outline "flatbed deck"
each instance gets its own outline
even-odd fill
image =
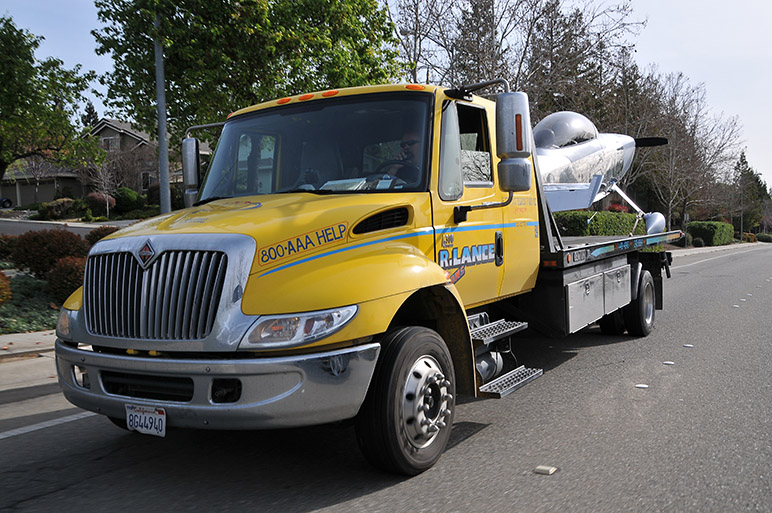
[[[563,248],[555,252],[542,252],[541,259],[543,268],[563,269],[586,263],[619,255],[666,243],[672,243],[683,237],[683,233],[677,230],[653,235],[639,235],[630,237],[622,236],[597,236],[575,237],[562,237]]]

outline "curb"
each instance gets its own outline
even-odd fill
[[[13,352],[3,351],[0,355],[0,363],[4,360],[10,360],[16,358],[20,358],[27,357],[33,355],[41,355],[45,353],[50,353],[56,350],[52,347],[52,348],[32,350],[25,350]]]

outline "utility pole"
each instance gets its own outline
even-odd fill
[[[170,198],[170,186],[169,167],[166,108],[166,104],[164,80],[165,80],[164,71],[163,48],[160,41],[160,15],[156,14],[154,24],[156,31],[154,43],[156,80],[157,104],[158,130],[159,154],[159,181],[160,207],[161,213],[167,213],[171,211]]]

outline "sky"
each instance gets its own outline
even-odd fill
[[[735,0],[729,3],[724,0],[633,0],[634,18],[641,20],[646,19],[647,25],[634,40],[637,49],[636,60],[642,68],[654,63],[661,73],[683,72],[693,85],[704,84],[708,105],[714,112],[728,118],[737,116],[743,128],[742,137],[749,165],[762,175],[768,186],[772,186],[772,110],[769,99],[772,92],[772,3],[761,0]],[[112,68],[109,56],[97,56],[94,50],[96,45],[90,31],[99,25],[93,0],[0,0],[0,14],[11,16],[17,25],[45,38],[37,52],[38,59],[50,56],[60,58],[69,69],[77,64],[101,74]],[[104,114],[102,103],[94,96],[93,101],[100,115]]]

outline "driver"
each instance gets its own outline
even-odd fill
[[[400,144],[401,151],[395,160],[399,160],[417,167],[420,165],[421,142],[422,138],[416,131],[409,131],[404,133],[401,139]]]
[[[414,183],[418,181],[420,177],[420,170],[422,162],[423,138],[419,132],[415,130],[409,129],[403,133],[400,142],[400,151],[396,156],[393,164],[387,168],[388,174],[392,175],[407,183]]]

